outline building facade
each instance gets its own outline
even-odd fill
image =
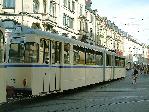
[[[91,8],[92,1],[90,0],[0,0],[0,18],[2,21],[6,21],[13,20],[17,23],[22,24],[28,26],[32,28],[39,29],[50,32],[59,34],[60,35],[67,36],[65,37],[76,39],[89,44],[98,46],[103,47],[114,52],[118,55],[122,56],[126,56],[127,63],[128,62],[137,62],[142,63],[140,62],[148,63],[147,60],[149,59],[148,54],[148,47],[145,46],[147,45],[143,45],[138,42],[131,36],[117,27],[114,23],[107,19],[107,17],[102,17],[98,15],[98,11]],[[10,27],[12,26],[8,23],[6,27]]]
[[[40,29],[47,31],[49,31],[55,33],[59,33],[59,34],[73,38],[78,38],[80,35],[80,31],[79,33],[80,27],[80,21],[79,19],[81,16],[85,16],[85,1],[83,0],[0,0],[1,5],[2,4],[0,8],[1,14],[0,13],[1,20],[4,20],[9,19],[17,21],[17,22],[30,27]]]

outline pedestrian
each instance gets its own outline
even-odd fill
[[[131,83],[136,84],[136,82],[138,74],[138,71],[135,67],[132,75],[133,82]]]
[[[140,74],[143,74],[144,72],[144,68],[142,66],[140,69]]]

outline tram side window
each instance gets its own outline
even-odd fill
[[[39,59],[39,63],[43,63],[44,55],[44,39],[41,39],[40,42],[40,52],[39,50],[40,54],[38,55],[40,55]]]
[[[75,46],[74,44],[73,49],[73,55],[74,53],[73,58],[73,62],[74,66],[76,64],[85,64],[85,51],[84,53],[85,49],[83,47]]]
[[[70,64],[70,44],[66,43],[64,43],[64,63],[66,64]]]
[[[48,40],[41,39],[40,42],[40,55],[39,62],[42,63],[47,63],[47,65],[50,61],[50,50],[49,52],[50,41]]]
[[[20,44],[12,43],[11,45],[10,43],[9,57],[9,62],[12,63],[23,63],[24,61],[24,44]]]
[[[38,53],[39,49],[38,51],[39,47],[39,45],[37,43],[33,42],[27,42],[25,45],[25,63],[37,63],[39,59],[38,60],[39,56],[39,51]]]
[[[125,67],[125,58],[122,58],[120,59],[121,67]]]
[[[95,51],[94,50],[86,49],[86,64],[89,65],[95,65]]]
[[[116,56],[115,59],[115,66],[120,66],[120,62],[119,57]]]
[[[74,65],[79,64],[80,56],[79,55],[79,51],[77,46],[73,46],[73,63]]]
[[[0,30],[0,63],[4,62],[4,50],[3,52],[4,48],[4,37],[2,32]]]
[[[45,40],[45,45],[44,49],[45,47],[44,52],[44,62],[48,64],[50,61],[50,41],[49,40]]]
[[[61,43],[56,41],[52,41],[51,56],[52,54],[52,64],[58,63],[59,64],[60,64],[60,60],[61,48]]]
[[[112,64],[112,59],[111,61],[112,56],[108,54],[106,56],[106,66],[111,66]]]
[[[95,55],[96,62],[95,60],[96,65],[103,65],[103,53],[101,52],[96,52],[96,57]]]

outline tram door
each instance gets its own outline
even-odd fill
[[[40,55],[40,56],[44,58],[39,58],[44,60],[41,60],[42,62],[48,65],[49,63],[50,65],[50,40],[46,40],[42,39],[41,40],[40,44],[41,42],[41,46],[40,46],[42,49],[39,50],[41,51],[42,50],[43,53],[40,52]],[[42,89],[43,87],[42,91],[45,92],[49,92],[50,88],[49,86],[50,80],[50,75],[49,68],[50,70],[49,66],[46,66],[46,70],[45,68],[43,68],[44,72],[43,73],[45,74],[42,74],[42,81],[43,79],[42,85],[43,83]]]
[[[112,55],[108,53],[105,54],[105,60],[106,58],[105,63],[105,70],[104,77],[104,81],[108,81],[113,79],[113,72],[112,59]]]
[[[55,91],[61,90],[60,89],[60,80],[61,70],[60,66],[61,58],[61,47],[62,49],[61,45],[62,46],[61,42],[55,41],[51,41],[51,67],[50,82],[50,91],[56,90]]]

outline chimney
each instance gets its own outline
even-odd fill
[[[86,5],[90,5],[91,7],[92,1],[90,0],[85,0]]]

